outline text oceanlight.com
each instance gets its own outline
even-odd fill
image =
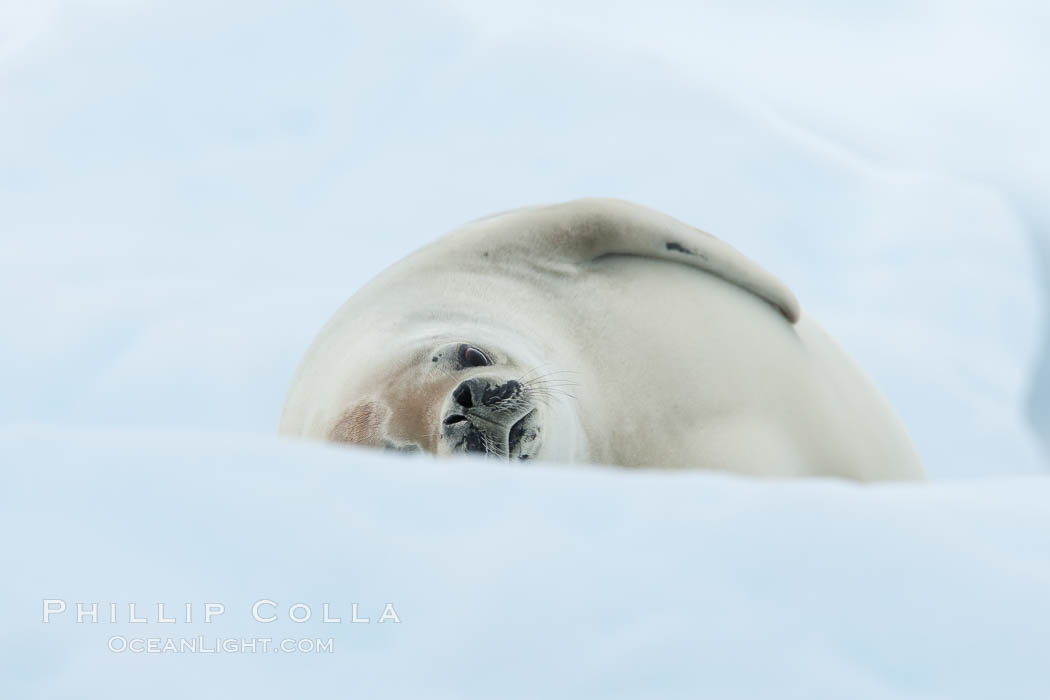
[[[107,640],[107,648],[111,653],[156,654],[168,653],[181,654],[219,654],[290,653],[334,653],[334,638],[287,638],[276,640],[272,638],[208,638],[202,635],[194,637],[171,638],[150,637],[145,638],[114,635]]]

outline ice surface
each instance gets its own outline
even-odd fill
[[[759,482],[716,475],[415,460],[343,448],[291,444],[268,438],[145,432],[73,432],[23,428],[4,431],[0,444],[5,477],[0,522],[5,534],[5,575],[0,580],[5,698],[171,698],[327,696],[423,698],[653,698],[1045,698],[1050,682],[1045,646],[1050,622],[1050,480],[1018,477],[900,486],[861,487],[831,481]],[[141,654],[106,652],[110,638],[225,637],[334,638],[332,654]],[[75,624],[74,602],[100,602],[104,621],[110,600],[122,603],[118,623]],[[193,602],[196,622],[157,623],[155,602],[173,611]],[[280,621],[263,625],[251,619],[251,605],[262,598],[279,603]],[[43,598],[67,600],[69,611],[42,624]],[[287,622],[285,612],[299,602],[309,605],[314,617],[302,624]],[[225,603],[226,612],[206,626],[200,620],[204,602]],[[125,623],[127,601],[148,612],[148,624]],[[392,603],[401,623],[377,623],[386,603]],[[356,602],[369,624],[349,623],[350,604]],[[319,622],[325,601],[340,624]]]

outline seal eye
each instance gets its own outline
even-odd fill
[[[479,349],[465,344],[460,346],[458,354],[461,366],[466,367],[472,367],[487,366],[492,364],[488,357]]]

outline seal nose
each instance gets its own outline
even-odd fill
[[[529,396],[526,385],[512,379],[501,383],[498,378],[490,376],[475,376],[459,383],[449,394],[450,401],[441,424],[440,438],[447,441],[451,453],[476,453],[506,459],[510,458],[520,460],[528,459],[534,453],[540,428],[535,418],[536,410]]]
[[[490,406],[514,396],[520,390],[521,386],[516,380],[510,380],[501,385],[493,384],[481,377],[476,377],[465,381],[458,385],[452,394],[453,401],[464,409],[469,409],[482,406]]]
[[[460,384],[453,392],[452,396],[454,401],[463,408],[468,409],[474,407],[474,399],[472,389],[472,380],[468,380]]]

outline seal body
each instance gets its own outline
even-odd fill
[[[307,353],[289,392],[278,429],[285,434],[407,451],[422,450],[437,454],[479,453],[503,459],[598,463],[631,467],[692,467],[768,476],[826,475],[862,480],[923,478],[922,466],[899,420],[869,379],[814,321],[803,313],[788,287],[723,242],[658,212],[617,200],[590,199],[505,213],[473,222],[396,263],[353,296],[331,319]]]

